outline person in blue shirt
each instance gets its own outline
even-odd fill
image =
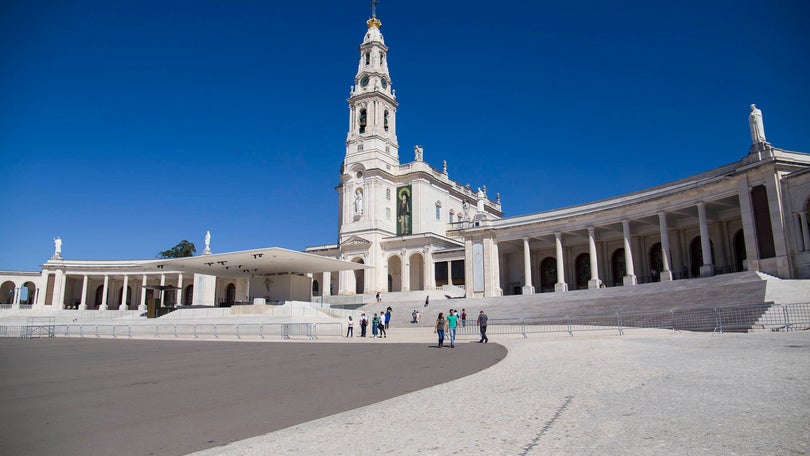
[[[450,309],[448,316],[446,317],[451,348],[454,348],[454,342],[456,334],[456,330],[459,324],[459,317],[455,310]]]

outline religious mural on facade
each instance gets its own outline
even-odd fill
[[[410,184],[409,186],[397,187],[397,194],[398,207],[397,211],[397,236],[412,234],[412,189]]]

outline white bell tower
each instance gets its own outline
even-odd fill
[[[396,132],[396,111],[397,105],[388,69],[387,56],[388,50],[380,30],[381,23],[372,8],[372,16],[367,22],[368,29],[360,46],[360,60],[348,101],[349,105],[349,129],[346,141],[346,154],[344,162],[344,169],[350,169],[354,163],[362,163],[365,169],[378,168],[384,169],[399,165]]]

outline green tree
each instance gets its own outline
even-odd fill
[[[192,256],[196,253],[196,249],[195,244],[186,240],[183,240],[175,246],[170,249],[163,251],[159,252],[157,256],[159,258],[175,258],[188,257]]]

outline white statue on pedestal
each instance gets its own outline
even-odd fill
[[[211,252],[210,247],[211,235],[209,230],[206,231],[205,240],[205,247],[203,253],[204,254],[210,254]]]
[[[61,238],[58,236],[54,239],[55,251],[53,257],[54,258],[61,258],[62,242]]]
[[[753,144],[765,143],[766,141],[764,131],[763,118],[761,110],[757,108],[755,104],[750,104],[751,111],[749,118],[749,123],[751,134]]]

